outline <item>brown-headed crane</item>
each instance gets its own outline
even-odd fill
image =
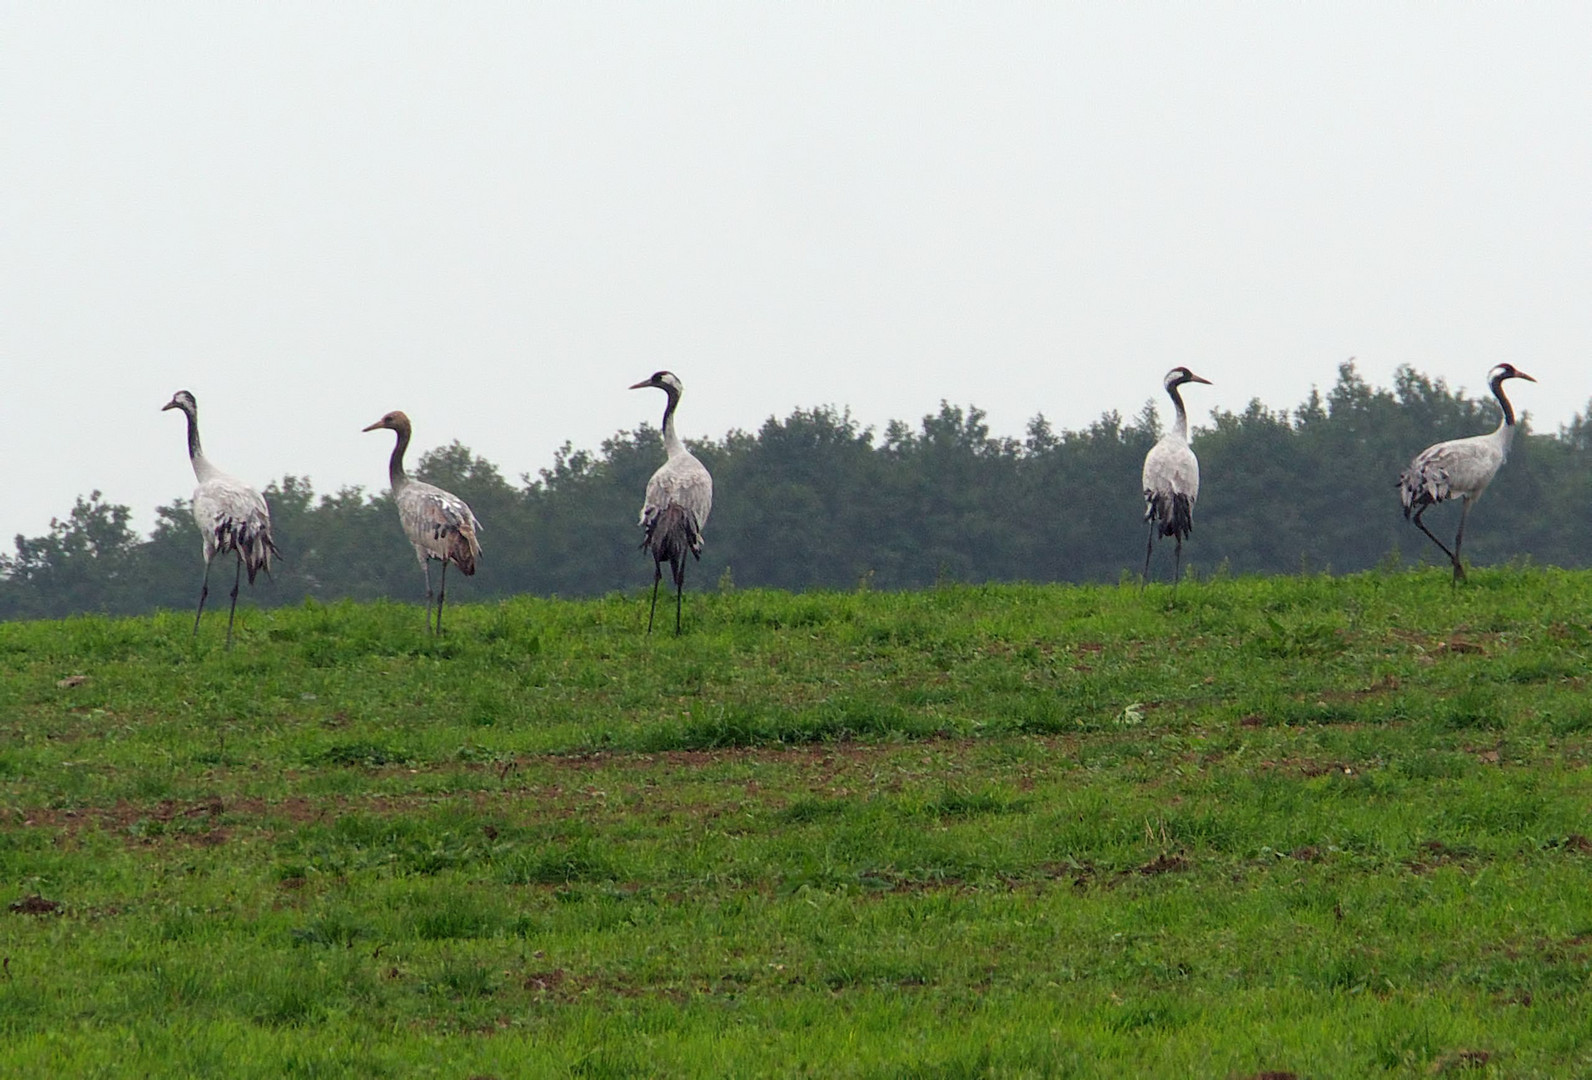
[[[480,526],[469,506],[460,498],[433,485],[408,477],[402,461],[412,436],[411,423],[405,412],[393,410],[362,430],[390,429],[397,434],[389,465],[391,491],[405,534],[412,544],[425,576],[428,632],[432,630],[432,590],[429,574],[429,560],[442,561],[441,584],[435,595],[435,633],[441,635],[447,565],[453,563],[467,576],[474,575],[481,550],[476,535]]]

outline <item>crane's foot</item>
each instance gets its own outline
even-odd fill
[[[1453,564],[1454,575],[1453,576],[1453,584],[1457,584],[1467,581],[1466,573],[1462,563],[1456,560]]]

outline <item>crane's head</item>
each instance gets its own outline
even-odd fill
[[[646,380],[632,385],[630,389],[654,387],[664,390],[672,396],[677,396],[682,393],[683,387],[679,379],[671,372],[665,370],[656,372]]]
[[[1523,379],[1527,381],[1536,382],[1533,377],[1519,370],[1509,363],[1501,363],[1489,371],[1488,384],[1495,387],[1502,381],[1513,378]]]
[[[361,430],[365,432],[381,429],[390,429],[404,434],[411,430],[411,425],[408,417],[404,412],[396,410],[387,413],[374,423]]]
[[[173,409],[179,409],[191,416],[197,415],[197,403],[192,393],[186,390],[180,390],[175,393],[170,401],[162,407],[161,411]]]
[[[1167,373],[1164,379],[1164,388],[1169,391],[1180,385],[1193,382],[1210,385],[1210,381],[1195,374],[1186,367],[1180,366],[1172,369]]]

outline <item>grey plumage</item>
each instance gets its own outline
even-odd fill
[[[1515,414],[1502,386],[1504,381],[1514,378],[1535,382],[1534,378],[1506,363],[1495,366],[1488,374],[1488,384],[1503,410],[1499,425],[1492,433],[1438,443],[1422,451],[1401,475],[1398,484],[1404,514],[1450,558],[1456,582],[1465,579],[1465,573],[1460,554],[1465,523],[1472,504],[1480,498],[1506,460],[1515,434]],[[1422,515],[1432,506],[1451,498],[1462,499],[1460,521],[1453,549],[1448,548],[1423,524]]]
[[[189,456],[198,483],[192,499],[192,514],[202,536],[205,571],[193,630],[197,635],[208,590],[208,576],[214,557],[231,551],[237,555],[238,569],[231,595],[227,639],[230,648],[241,575],[246,571],[251,587],[262,570],[269,576],[271,557],[279,554],[272,538],[268,506],[259,492],[242,481],[220,471],[204,455],[199,437],[196,398],[187,390],[179,390],[161,410],[179,409],[186,417]]]
[[[1146,508],[1144,519],[1149,529],[1142,583],[1147,581],[1153,546],[1157,536],[1174,538],[1176,550],[1174,588],[1180,576],[1181,546],[1193,529],[1193,511],[1199,490],[1198,461],[1189,443],[1186,411],[1177,387],[1191,382],[1209,384],[1207,380],[1180,366],[1169,370],[1162,383],[1174,406],[1173,425],[1147,454],[1142,471],[1142,485]]]
[[[396,440],[389,464],[391,491],[405,535],[410,540],[424,574],[426,588],[428,632],[432,626],[432,589],[429,577],[429,560],[442,561],[441,585],[436,595],[435,633],[441,633],[447,567],[451,563],[467,576],[474,575],[481,550],[476,535],[480,526],[469,506],[460,498],[433,485],[410,478],[404,470],[403,459],[412,435],[411,421],[403,411],[392,411],[362,430],[390,429],[396,432]]]
[[[651,632],[663,562],[669,563],[677,594],[676,631],[680,633],[686,553],[699,559],[703,544],[703,531],[712,507],[712,479],[705,467],[686,448],[676,433],[674,417],[684,387],[672,372],[660,371],[630,389],[652,387],[664,390],[668,398],[662,422],[666,461],[649,479],[639,523],[646,532],[641,546],[654,559],[655,577],[648,627]]]

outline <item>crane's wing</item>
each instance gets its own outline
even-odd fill
[[[712,478],[703,465],[690,454],[684,454],[667,462],[655,472],[649,481],[640,519],[642,527],[649,527],[660,514],[671,506],[678,506],[690,515],[693,530],[699,534],[705,525],[712,508]]]
[[[403,486],[396,499],[401,522],[410,541],[423,556],[453,562],[467,575],[472,575],[482,550],[475,536],[480,526],[469,506],[460,498],[434,486],[415,481]]]
[[[270,571],[270,558],[277,550],[272,538],[268,506],[260,493],[246,483],[225,474],[213,475],[196,488],[193,499],[193,516],[203,536],[204,554],[207,561],[219,553],[236,550],[241,556],[252,585],[258,570]]]
[[[1197,499],[1199,488],[1199,471],[1197,459],[1190,447],[1180,441],[1164,440],[1152,447],[1145,459],[1142,476],[1142,485],[1147,495],[1152,492],[1184,495],[1192,505]]]
[[[1406,516],[1419,507],[1443,501],[1456,495],[1472,499],[1479,498],[1504,461],[1504,453],[1495,440],[1485,436],[1454,440],[1437,444],[1421,452],[1401,475],[1399,483],[1402,504]]]
[[[1197,458],[1190,447],[1180,439],[1170,438],[1158,442],[1146,456],[1142,474],[1142,485],[1146,504],[1144,521],[1155,525],[1161,535],[1185,538],[1191,534],[1193,511],[1199,488],[1199,474]]]

